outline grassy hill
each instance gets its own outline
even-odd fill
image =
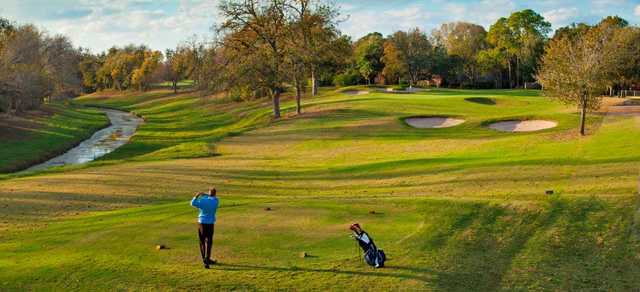
[[[12,116],[0,115],[0,146],[2,150],[0,154],[0,173],[6,173],[24,169],[29,166],[59,155],[79,142],[88,138],[96,131],[109,125],[107,117],[100,111],[59,103],[45,105],[39,110]]]
[[[640,249],[636,191],[638,180],[638,117],[593,115],[589,121],[590,136],[576,136],[577,116],[572,110],[539,96],[536,91],[435,90],[410,94],[374,93],[356,96],[330,91],[315,99],[306,99],[303,116],[292,115],[292,102],[285,102],[285,119],[272,122],[268,106],[259,102],[233,103],[222,98],[200,97],[189,93],[174,95],[167,91],[111,96],[97,94],[80,98],[75,102],[131,110],[143,116],[146,121],[130,144],[105,157],[91,167],[0,181],[0,290],[49,289],[111,290],[116,289],[310,289],[354,290],[371,289],[418,290],[632,290],[640,285]],[[200,266],[195,229],[196,212],[187,204],[193,193],[213,184],[217,186],[222,203],[214,241],[214,255],[221,262],[207,271]],[[389,256],[388,268],[375,270],[362,263],[347,228],[351,222],[360,222]],[[534,133],[503,133],[486,128],[489,122],[516,118],[537,118],[558,121],[559,127]],[[449,115],[466,119],[465,124],[445,129],[413,129],[404,123],[402,118],[419,115]],[[168,250],[154,250],[157,243],[169,246]],[[298,257],[304,251],[311,257]]]

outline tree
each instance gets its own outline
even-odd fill
[[[515,85],[513,81],[514,77],[513,64],[518,52],[518,45],[514,34],[509,25],[507,18],[502,17],[496,21],[496,23],[491,26],[487,35],[487,40],[489,45],[499,50],[503,53],[507,60],[506,64],[509,83],[509,88],[513,88]]]
[[[408,74],[408,65],[406,61],[406,56],[398,49],[393,41],[388,40],[384,44],[384,54],[381,60],[384,62],[385,66],[382,73],[387,83],[398,83],[402,78]]]
[[[434,49],[426,34],[422,33],[419,29],[415,28],[406,32],[402,31],[398,31],[388,37],[385,47],[385,57],[382,58],[385,65],[385,71],[390,72],[386,68],[393,59],[393,57],[386,56],[388,49],[393,49],[397,51],[397,55],[402,59],[395,63],[404,68],[399,71],[403,73],[400,77],[408,79],[410,86],[414,85],[419,80],[427,77],[432,74],[435,66],[434,53]],[[389,42],[394,46],[388,46]]]
[[[495,84],[495,88],[502,88],[501,82],[502,80],[502,72],[508,62],[508,58],[506,53],[502,50],[498,48],[493,48],[480,51],[477,56],[477,62],[481,71],[486,74],[490,74],[493,76]]]
[[[8,95],[10,92],[8,81],[8,76],[9,72],[6,70],[7,68],[0,67],[0,112],[8,110],[9,106],[9,100]],[[15,28],[12,23],[8,20],[0,17],[0,60],[3,58],[5,47],[10,40],[15,30]],[[4,65],[4,63],[0,63],[0,65]]]
[[[95,92],[96,90],[101,89],[98,79],[97,73],[102,65],[102,58],[85,51],[82,54],[80,62],[78,65],[82,81],[82,92],[87,93]]]
[[[556,30],[552,39],[564,38],[568,38],[575,39],[585,34],[591,27],[591,26],[584,23],[573,23],[571,25],[559,28]]]
[[[43,34],[31,25],[23,25],[12,29],[10,33],[4,38],[2,49],[0,52],[0,72],[1,90],[6,99],[6,108],[10,111],[19,112],[38,107],[43,101],[53,90],[49,73],[46,69],[46,59],[43,53],[45,47]]]
[[[604,18],[598,23],[598,26],[609,26],[613,27],[622,28],[626,27],[629,25],[628,21],[618,16],[608,16]]]
[[[341,37],[337,27],[336,19],[338,15],[337,9],[331,4],[316,0],[298,0],[296,1],[286,1],[288,7],[291,12],[290,29],[290,42],[292,49],[290,52],[291,61],[302,63],[302,65],[310,75],[311,83],[311,92],[312,96],[317,95],[318,87],[318,72],[323,64],[336,58],[333,44]],[[298,66],[294,66],[293,70],[299,73]]]
[[[95,72],[96,87],[100,89],[105,89],[110,88],[118,90],[126,90],[131,88],[132,86],[142,90],[147,89],[152,77],[157,68],[162,57],[161,53],[157,51],[153,51],[143,45],[137,46],[133,45],[129,45],[122,48],[112,47],[107,53],[97,57],[99,69]],[[88,82],[90,79],[91,71],[90,68],[86,70]],[[89,66],[89,63],[82,66]]]
[[[544,51],[544,46],[547,39],[546,35],[551,31],[551,24],[545,20],[541,15],[530,9],[526,9],[511,14],[508,18],[500,18],[495,24],[491,26],[487,36],[488,43],[502,50],[506,53],[509,59],[508,67],[509,69],[509,79],[510,87],[519,86],[523,81],[532,80],[538,66],[538,62]]]
[[[582,23],[572,25],[560,28],[555,32],[553,39],[566,38],[570,40],[576,40],[586,34],[591,30],[596,29],[603,35],[603,41],[606,42],[610,57],[615,69],[611,71],[612,76],[609,82],[609,95],[613,95],[614,88],[623,88],[629,86],[640,79],[640,47],[640,28],[634,27],[629,27],[627,21],[617,16],[609,16],[600,21],[597,25],[592,26]]]
[[[158,51],[144,51],[144,59],[142,63],[139,68],[133,70],[132,74],[131,81],[132,86],[137,86],[139,91],[144,91],[148,89],[149,82],[151,84],[153,74],[159,66],[162,57],[162,53]]]
[[[81,51],[74,48],[70,40],[66,36],[58,35],[53,37],[48,37],[44,39],[44,49],[46,68],[53,83],[53,87],[52,98],[72,97],[80,94],[82,87],[82,75],[80,71],[80,63],[83,58]]]
[[[640,28],[636,27],[629,27],[627,21],[617,16],[608,16],[598,23],[594,28],[600,31],[606,43],[609,44],[608,48],[615,70],[612,70],[612,76],[609,86],[609,94],[612,95],[614,87],[621,88],[627,88],[636,81],[640,79]]]
[[[462,22],[456,22],[442,25],[440,29],[434,32],[435,36],[446,48],[448,54],[457,60],[459,71],[463,75],[470,81],[471,85],[475,85],[479,69],[476,61],[476,57],[479,52],[487,47],[486,38],[486,31],[482,26],[470,23]]]
[[[355,44],[354,55],[355,60],[358,70],[364,79],[367,80],[367,84],[371,84],[372,79],[381,72],[384,67],[384,64],[381,59],[384,51],[384,39],[380,33],[375,32],[367,35],[358,40]]]
[[[298,0],[296,1],[285,1],[288,8],[287,14],[290,15],[288,30],[288,48],[286,56],[288,65],[288,69],[291,73],[296,93],[297,114],[301,113],[301,94],[305,87],[305,78],[309,73],[311,81],[311,96],[317,95],[318,89],[318,73],[324,63],[334,58],[333,51],[331,50],[333,42],[340,37],[335,20],[338,14],[335,7],[322,1],[308,0]]]
[[[244,1],[223,1],[219,6],[220,14],[224,20],[217,31],[224,34],[224,41],[225,53],[229,58],[230,66],[236,66],[237,70],[232,70],[244,76],[251,76],[252,86],[267,91],[273,102],[273,112],[275,118],[280,118],[280,97],[285,88],[285,84],[287,75],[284,71],[285,56],[287,48],[287,18],[284,1],[273,0],[269,1],[248,0]]]
[[[230,69],[233,69],[233,66],[230,66],[230,60],[225,57],[224,48],[218,47],[216,42],[211,42],[209,46],[204,50],[202,64],[200,71],[198,83],[199,87],[209,92],[219,92],[232,87],[232,84],[238,83],[232,78],[236,74],[229,74]]]
[[[187,70],[184,77],[193,79],[199,89],[206,89],[198,83],[203,79],[202,75],[203,71],[207,69],[203,66],[204,56],[206,52],[205,45],[205,41],[200,41],[196,35],[194,35],[189,38],[181,45],[184,49],[183,50],[186,59],[184,60]]]
[[[168,76],[167,80],[171,82],[174,93],[177,93],[178,88],[177,87],[178,82],[187,78],[194,70],[194,63],[192,62],[193,58],[190,53],[188,48],[184,46],[179,46],[174,50],[167,50],[166,55],[166,60],[165,64],[167,71]]]
[[[585,122],[587,111],[598,109],[601,103],[601,94],[609,84],[612,74],[616,70],[613,53],[609,39],[609,35],[599,28],[591,28],[581,37],[571,38],[566,37],[554,39],[550,42],[543,57],[541,69],[536,77],[543,87],[545,93],[567,104],[575,104],[579,106],[581,115],[580,122],[580,134],[585,136]]]
[[[613,78],[610,89],[616,86],[629,88],[631,85],[640,83],[640,28],[636,27],[620,27],[614,30],[611,36],[610,49],[615,65],[616,70],[613,71]]]

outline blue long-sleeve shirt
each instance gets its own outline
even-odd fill
[[[203,195],[199,197],[194,197],[191,202],[191,206],[198,208],[200,211],[198,218],[198,222],[202,224],[214,224],[216,221],[216,214],[219,203],[219,201],[217,197],[207,195]]]

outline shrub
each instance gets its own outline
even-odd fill
[[[353,70],[349,70],[347,71],[342,73],[335,76],[334,80],[334,84],[341,87],[345,86],[356,85],[360,82],[361,77],[359,73],[357,71]]]

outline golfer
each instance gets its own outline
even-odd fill
[[[204,193],[198,192],[192,200],[191,202],[191,206],[198,208],[200,212],[198,218],[198,226],[199,246],[204,266],[207,270],[210,264],[214,264],[217,262],[211,259],[212,242],[214,233],[214,228],[216,220],[216,214],[219,203],[219,201],[216,195],[216,188],[210,188],[208,193]]]

